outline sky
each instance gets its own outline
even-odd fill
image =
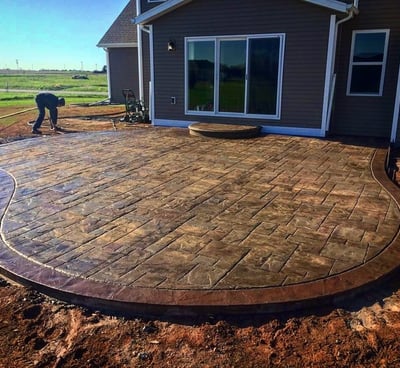
[[[78,70],[91,71],[96,69],[100,70],[106,63],[106,54],[104,50],[95,46],[107,31],[116,18],[128,3],[129,0],[0,0],[0,68],[32,70],[46,69],[67,70]]]

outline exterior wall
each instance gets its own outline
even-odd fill
[[[399,146],[400,146],[400,130],[398,127],[397,133],[395,139],[396,145]]]
[[[360,13],[352,20],[343,24],[338,37],[339,43],[336,68],[337,78],[337,84],[335,94],[335,107],[332,117],[330,134],[369,136],[389,138],[391,133],[400,57],[400,24],[399,20],[400,8],[400,2],[391,0],[360,0],[359,5]],[[388,55],[384,83],[383,96],[379,97],[355,96],[346,96],[347,83],[351,50],[352,30],[372,30],[374,29],[390,29]]]
[[[165,2],[165,0],[163,1],[153,1],[149,2],[148,0],[138,0],[141,1],[141,12],[143,13]]]
[[[116,103],[124,103],[124,98],[122,92],[123,89],[132,89],[137,97],[139,92],[138,81],[138,63],[137,48],[110,48],[109,51],[110,85],[110,90],[111,102]]]
[[[251,3],[238,0],[225,1],[204,0],[192,2],[154,21],[155,118],[185,121],[199,121],[230,122],[320,129],[321,125],[330,17],[330,10],[297,0],[252,0]],[[262,34],[283,33],[287,36],[285,41],[281,116],[281,120],[260,120],[244,118],[223,118],[185,115],[184,110],[185,87],[184,82],[185,59],[184,54],[184,37]],[[167,52],[167,44],[170,39],[176,42],[176,52]],[[176,97],[176,105],[171,104],[171,97]]]

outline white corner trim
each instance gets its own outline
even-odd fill
[[[316,5],[318,5],[324,7],[341,12],[346,13],[348,12],[352,5],[350,4],[345,3],[341,1],[335,0],[302,0]]]
[[[397,137],[397,132],[399,123],[400,113],[400,68],[399,66],[399,71],[398,78],[396,95],[394,105],[394,110],[392,126],[391,137],[390,139],[391,143],[395,142]]]
[[[331,15],[330,21],[329,34],[326,66],[325,79],[324,95],[323,102],[323,111],[322,116],[321,131],[325,135],[329,129],[330,119],[330,104],[331,96],[334,92],[332,88],[334,69],[336,49],[336,15]]]

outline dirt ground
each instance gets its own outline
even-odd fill
[[[221,317],[209,316],[202,320],[171,321],[139,318],[122,318],[67,304],[44,296],[30,289],[0,277],[0,368],[51,367],[114,367],[285,367],[400,367],[400,275],[396,274],[382,286],[374,288],[356,298],[345,300],[340,304],[304,311],[262,316]],[[66,132],[123,129],[133,129],[118,121],[124,114],[124,109],[120,107],[105,106],[88,108],[76,107],[67,107],[61,111],[59,124]],[[28,121],[35,118],[36,112],[32,111],[15,117],[15,121],[7,128],[0,128],[0,143],[31,137]],[[44,134],[54,134],[45,123],[42,130]],[[0,116],[13,112],[0,109]]]
[[[119,120],[125,117],[125,109],[124,105],[110,105],[88,106],[69,105],[59,109],[59,117],[58,126],[62,128],[63,133],[70,133],[106,130],[114,130],[138,128],[145,128],[150,126],[147,124],[128,124]],[[37,136],[31,134],[32,126],[28,124],[36,119],[37,113],[36,109],[31,110],[22,108],[18,109],[14,108],[0,108],[0,143],[4,143],[20,139],[32,138]],[[40,129],[44,135],[51,135],[58,134],[51,130],[48,118],[48,113],[45,118]],[[1,118],[22,111],[27,112],[1,119]],[[7,124],[2,124],[2,122],[7,122]]]

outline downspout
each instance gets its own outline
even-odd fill
[[[143,51],[142,40],[141,25],[137,23],[136,27],[137,31],[138,57],[138,77],[139,95],[139,99],[143,101],[144,93],[143,68]],[[139,15],[141,14],[141,2],[140,0],[136,0],[136,14]]]
[[[140,31],[143,31],[149,34],[149,38],[150,46],[149,44],[150,54],[150,75],[149,98],[149,117],[152,122],[152,117],[154,109],[154,101],[152,88],[153,82],[153,75],[154,71],[153,62],[153,39],[152,26],[150,25],[146,26],[144,25],[140,25]],[[142,91],[141,89],[140,99],[144,101],[144,86],[143,65],[143,61],[141,64],[141,71],[140,75],[141,83]]]
[[[149,96],[149,101],[150,105],[149,110],[149,118],[153,125],[155,125],[155,108],[154,87],[154,81],[155,83],[154,74],[154,47],[153,30],[153,26],[149,24],[147,32],[149,33],[149,37],[150,45],[149,44],[150,52],[150,75]]]
[[[353,19],[355,15],[358,15],[359,11],[358,6],[359,0],[354,0],[353,4],[349,10],[348,16],[336,22],[334,34],[334,40],[332,46],[330,63],[327,63],[331,66],[329,85],[329,90],[327,110],[327,115],[323,115],[326,119],[324,119],[325,130],[324,135],[329,130],[330,126],[330,122],[332,113],[334,92],[336,83],[336,73],[334,73],[334,70],[336,62],[337,41],[339,28],[340,25]]]

